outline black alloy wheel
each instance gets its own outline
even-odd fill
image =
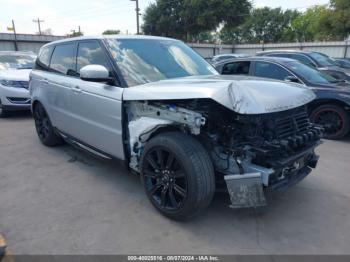
[[[63,143],[63,141],[61,137],[57,134],[55,132],[48,115],[44,107],[39,103],[37,103],[34,107],[33,114],[36,130],[39,138],[42,143],[47,146],[55,146]]]
[[[170,210],[175,210],[180,209],[187,196],[187,181],[185,171],[173,153],[168,151],[166,148],[159,146],[150,151],[144,161],[143,173],[145,186],[147,193],[160,208]]]
[[[140,162],[141,179],[148,198],[152,204],[159,212],[168,217],[175,220],[186,220],[195,216],[207,208],[210,204],[214,195],[215,189],[215,175],[213,165],[210,157],[207,151],[199,141],[193,137],[180,132],[168,132],[159,134],[146,143]]]

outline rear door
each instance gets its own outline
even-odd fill
[[[122,100],[123,88],[105,83],[83,81],[78,76],[72,80],[71,97],[71,113],[70,130],[69,134],[86,144],[98,150],[102,151],[120,159],[124,158],[122,131]],[[76,70],[78,75],[81,68],[87,65],[96,64],[104,66],[110,71],[110,76],[116,77],[113,71],[112,66],[106,51],[100,42],[96,40],[78,41],[77,52],[77,66]]]
[[[71,87],[72,89],[71,81],[77,77],[76,68],[76,42],[66,42],[68,43],[57,44],[54,49],[51,58],[48,74],[43,78],[43,84],[46,85],[47,99],[46,103],[49,108],[50,118],[54,126],[64,132],[70,132],[71,106]]]

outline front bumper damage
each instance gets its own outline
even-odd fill
[[[267,205],[265,195],[266,191],[284,191],[296,184],[306,177],[316,166],[319,158],[314,152],[315,147],[320,144],[318,142],[317,144],[308,149],[301,152],[287,159],[278,161],[280,164],[268,169],[250,164],[249,166],[242,163],[243,170],[248,170],[247,173],[237,174],[228,174],[224,176],[231,202],[230,207],[235,208],[259,207]]]

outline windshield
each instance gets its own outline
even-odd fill
[[[0,70],[15,69],[31,69],[34,67],[35,57],[36,56],[28,55],[0,55]]]
[[[218,74],[216,70],[206,61],[189,47],[180,41],[170,40],[138,39],[107,39],[106,41],[111,53],[128,85],[133,86],[161,80],[181,77],[201,75],[211,75]]]
[[[337,81],[336,79],[327,74],[321,72],[311,67],[299,62],[294,61],[292,62],[288,62],[287,64],[290,69],[303,78],[307,81],[314,84],[323,84],[336,83]]]
[[[327,56],[322,54],[316,53],[310,53],[310,56],[315,60],[316,60],[319,65],[327,67],[325,66],[335,66],[337,65],[336,62]]]

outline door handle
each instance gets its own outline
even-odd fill
[[[73,92],[77,93],[81,93],[82,91],[82,89],[78,86],[73,86],[72,88]]]
[[[49,84],[49,83],[48,79],[44,79],[41,81],[45,84]]]

